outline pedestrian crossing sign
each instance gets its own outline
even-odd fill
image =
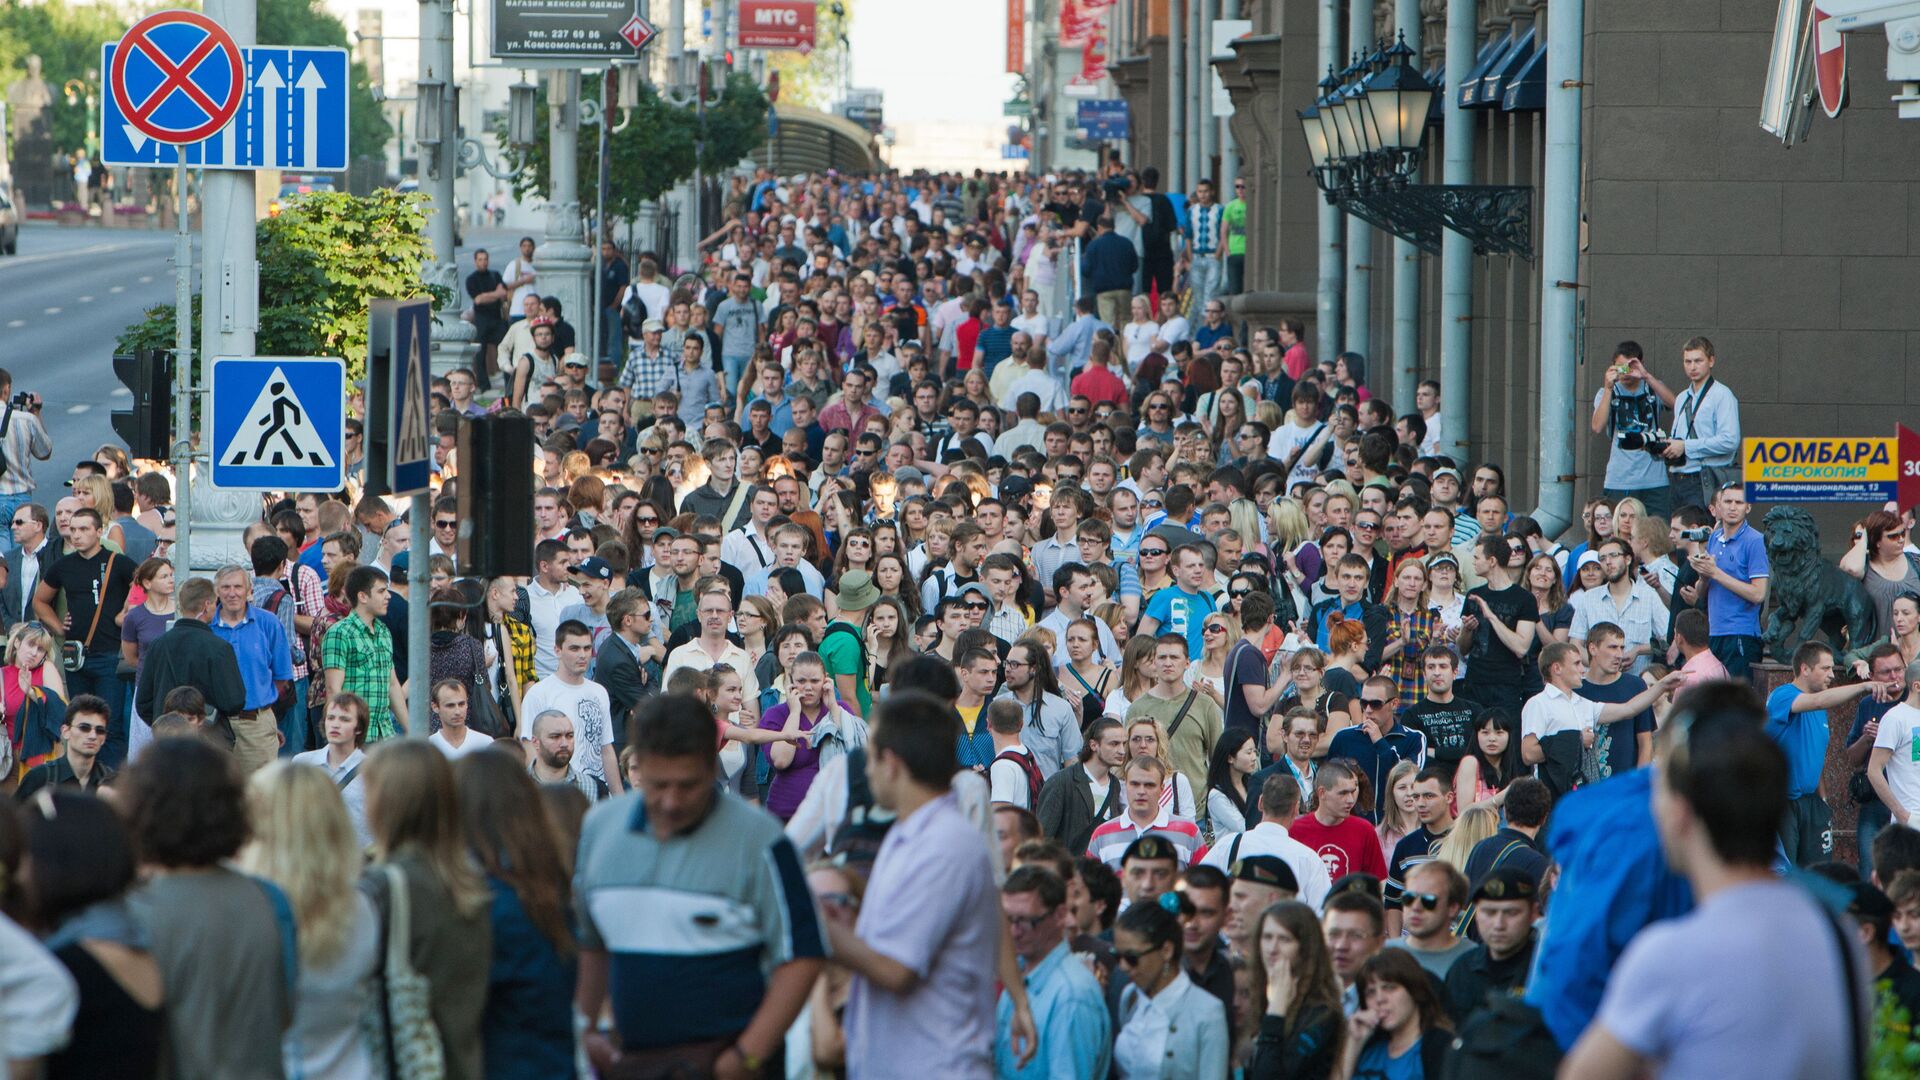
[[[217,357],[211,362],[208,441],[211,485],[217,489],[281,491],[337,491],[345,485],[344,452],[346,385],[344,361],[334,358],[278,357]]]
[[[385,434],[386,481],[389,495],[409,495],[430,492],[433,467],[432,449],[435,441],[431,420],[431,382],[432,304],[427,298],[401,300],[376,299],[369,302],[369,381],[380,385],[369,387],[368,410],[384,420],[384,428],[375,435]]]

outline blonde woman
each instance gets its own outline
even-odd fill
[[[103,524],[102,545],[117,553],[123,553],[125,549],[125,537],[123,529],[114,523],[114,506],[111,482],[102,476],[96,474],[79,478],[73,482],[73,496],[80,506],[94,509],[100,514]]]
[[[293,1025],[282,1037],[286,1075],[348,1079],[379,1076],[361,1025],[381,958],[377,914],[367,894],[354,887],[364,862],[347,811],[333,780],[319,769],[281,760],[252,775],[247,785],[251,838],[240,854],[240,868],[274,883],[286,894],[298,933],[299,977],[295,991]]]
[[[1152,635],[1139,635],[1127,641],[1123,649],[1118,686],[1106,696],[1103,715],[1124,722],[1132,702],[1138,700],[1153,683],[1153,677],[1149,669],[1152,662],[1155,642]]]
[[[492,895],[464,840],[452,766],[443,754],[424,739],[393,739],[377,745],[366,761],[367,811],[375,864],[361,880],[385,923],[391,923],[393,876],[408,890],[410,964],[428,982],[431,1017],[439,1032],[449,1077],[482,1076],[482,1017],[488,989],[492,938],[489,910]]]
[[[43,711],[49,693],[64,701],[67,696],[64,674],[58,662],[50,662],[55,645],[52,636],[37,623],[19,623],[8,635],[5,667],[0,667],[0,707],[4,707],[4,720],[12,751],[6,777],[11,780],[27,767],[26,722]],[[35,754],[42,752],[36,739]]]
[[[1488,802],[1471,806],[1461,814],[1435,854],[1436,859],[1448,863],[1465,874],[1468,857],[1476,845],[1494,835],[1499,829],[1500,811]]]
[[[1166,768],[1166,777],[1160,796],[1160,806],[1175,816],[1193,820],[1199,818],[1201,810],[1196,804],[1192,785],[1186,776],[1172,766],[1168,750],[1170,743],[1164,728],[1157,720],[1143,717],[1127,722],[1128,758],[1143,756],[1155,758]]]
[[[1262,540],[1259,508],[1253,500],[1239,497],[1228,504],[1229,527],[1241,537],[1243,553],[1258,553],[1264,556],[1269,550]],[[1232,569],[1223,564],[1222,569]]]
[[[1300,591],[1319,579],[1322,569],[1321,556],[1317,545],[1312,539],[1316,534],[1307,512],[1300,503],[1290,498],[1278,498],[1270,504],[1267,513],[1270,552],[1286,567],[1285,577],[1290,587]],[[1320,491],[1319,497],[1323,503],[1326,495]]]
[[[1393,852],[1399,841],[1419,825],[1414,810],[1413,791],[1420,766],[1414,761],[1401,761],[1388,774],[1384,792],[1374,792],[1374,799],[1379,815],[1379,822],[1376,828],[1386,860],[1390,865]]]

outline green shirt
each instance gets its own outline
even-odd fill
[[[857,632],[836,631],[838,627],[850,627],[850,623],[837,623],[830,626],[821,646],[820,653],[826,673],[830,676],[846,675],[854,678],[858,710],[863,718],[871,714],[871,693],[867,684],[861,635]]]
[[[366,742],[370,744],[396,734],[389,695],[390,679],[393,673],[393,648],[391,636],[384,623],[376,619],[369,625],[356,614],[350,614],[328,630],[323,640],[322,669],[337,669],[343,673],[341,691],[356,694],[368,703],[370,717]]]
[[[1227,237],[1227,251],[1229,255],[1244,256],[1246,244],[1246,220],[1247,208],[1243,199],[1236,198],[1225,204],[1223,215],[1223,228]]]

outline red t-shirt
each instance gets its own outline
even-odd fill
[[[1096,365],[1089,367],[1073,379],[1070,388],[1073,394],[1087,397],[1093,403],[1108,402],[1118,407],[1124,407],[1128,401],[1126,385],[1108,368]]]
[[[957,369],[968,370],[973,366],[975,347],[979,336],[985,325],[978,318],[970,317],[958,324],[955,330],[957,349]]]
[[[1288,826],[1288,834],[1295,840],[1315,850],[1320,856],[1334,881],[1349,873],[1369,873],[1385,881],[1388,871],[1378,835],[1372,824],[1357,815],[1351,815],[1337,826],[1325,826],[1312,814],[1304,814]]]

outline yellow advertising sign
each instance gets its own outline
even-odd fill
[[[1899,479],[1900,457],[1896,437],[1839,438],[1807,438],[1771,437],[1744,439],[1741,454],[1743,478],[1751,501],[1880,501],[1892,499]]]

